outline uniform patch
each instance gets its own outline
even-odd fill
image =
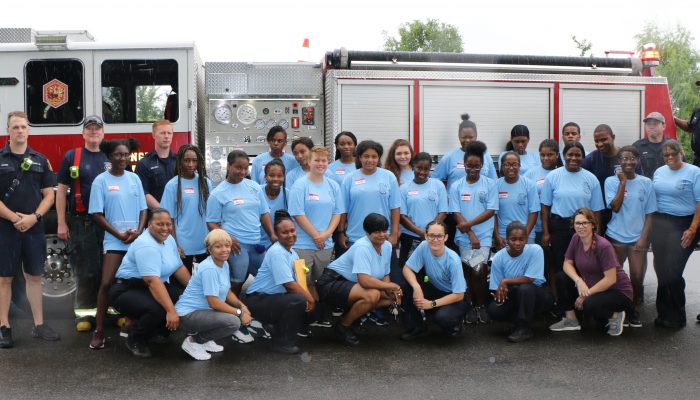
[[[462,193],[461,196],[461,201],[464,202],[471,201],[471,197],[472,197],[470,193]]]
[[[188,187],[184,188],[184,193],[187,194],[194,194],[195,192],[194,188],[192,187]]]

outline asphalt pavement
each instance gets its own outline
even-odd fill
[[[30,337],[31,320],[19,317],[14,320],[15,349],[0,349],[0,399],[330,399],[594,399],[697,399],[700,388],[700,325],[695,322],[700,309],[700,252],[695,252],[686,267],[688,325],[678,331],[653,326],[656,283],[651,263],[645,282],[646,299],[642,312],[643,328],[626,328],[620,337],[608,337],[602,328],[590,322],[579,332],[549,332],[546,327],[554,318],[542,317],[536,322],[536,337],[528,342],[513,344],[506,341],[508,326],[504,324],[468,325],[462,336],[451,340],[436,336],[408,343],[397,340],[403,329],[395,324],[387,328],[368,326],[358,348],[347,348],[336,341],[330,329],[315,328],[313,338],[299,340],[302,354],[290,356],[270,352],[266,341],[259,339],[247,346],[220,339],[225,350],[208,361],[194,361],[179,348],[183,337],[179,334],[168,344],[152,346],[154,358],[138,359],[129,353],[114,326],[106,332],[110,339],[102,351],[88,349],[89,333],[76,333],[61,301],[51,300],[47,306],[48,321],[62,336],[61,341],[49,343]]]

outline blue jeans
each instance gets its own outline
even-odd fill
[[[240,249],[239,254],[234,254],[232,251],[228,261],[230,269],[230,274],[232,282],[241,283],[245,282],[249,274],[255,276],[263,261],[266,252],[258,253],[254,244],[247,244],[239,243]]]

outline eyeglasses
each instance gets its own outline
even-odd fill
[[[573,224],[577,227],[585,227],[592,223],[589,221],[578,221]]]
[[[430,234],[426,235],[426,237],[428,240],[435,241],[443,240],[445,238],[445,234]]]
[[[113,156],[118,159],[123,158],[128,158],[130,155],[130,153],[112,153],[112,157]]]
[[[674,157],[678,155],[681,152],[677,151],[673,151],[675,152],[663,153],[663,157],[666,158]]]
[[[638,160],[637,157],[623,157],[619,159],[623,162],[627,162],[634,161]]]
[[[521,165],[517,163],[509,163],[507,164],[503,164],[503,168],[510,169],[517,168]]]

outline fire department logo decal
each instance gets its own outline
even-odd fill
[[[43,85],[43,102],[52,107],[57,108],[67,103],[68,101],[68,86],[62,82],[57,79],[54,79],[49,82]]]

